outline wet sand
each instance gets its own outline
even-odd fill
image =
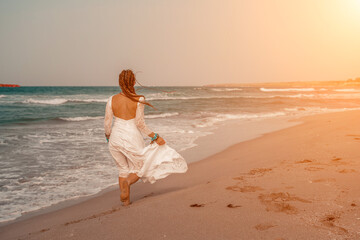
[[[0,228],[0,239],[275,239],[360,239],[360,111],[343,112],[318,115],[302,118],[303,123],[289,128],[272,132],[258,138],[239,143],[200,161],[189,164],[189,171],[184,174],[174,174],[154,184],[135,184],[132,188],[132,205],[124,207],[119,204],[119,190],[109,191],[79,204],[4,226]]]

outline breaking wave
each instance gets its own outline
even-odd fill
[[[333,91],[340,92],[360,92],[360,89],[336,89]]]
[[[107,102],[107,99],[66,99],[62,98],[48,99],[37,99],[29,98],[29,99],[22,101],[22,103],[29,104],[38,104],[53,105],[57,105],[64,104],[68,102],[88,102],[86,103],[93,102]]]
[[[286,115],[286,113],[281,111],[277,112],[259,113],[253,113],[233,114],[216,114],[215,116],[203,118],[200,122],[195,124],[194,126],[197,127],[208,127],[220,122],[233,119],[249,119],[268,118],[282,116]]]
[[[226,91],[224,92],[233,91],[241,91],[244,89],[238,88],[210,88],[210,90],[219,92],[223,92]]]
[[[159,114],[145,115],[145,118],[153,119],[154,118],[162,118],[176,116],[180,114],[178,112],[174,112],[172,113],[165,113]]]
[[[84,117],[75,117],[63,118],[59,118],[59,119],[67,121],[81,121],[92,120],[105,118],[103,116],[93,117],[86,116]]]
[[[278,89],[272,88],[260,88],[260,91],[265,92],[283,92],[300,91],[302,92],[307,91],[305,92],[311,91],[315,91],[315,89],[313,88],[282,88]]]

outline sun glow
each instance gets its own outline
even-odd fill
[[[360,19],[360,0],[350,0],[346,1],[339,1],[340,3],[346,6],[346,13],[350,15],[352,17],[358,19]]]

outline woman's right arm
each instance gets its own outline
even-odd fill
[[[107,102],[105,112],[104,127],[105,131],[105,135],[107,139],[109,139],[111,132],[112,123],[113,119],[113,113],[111,104],[112,100],[112,97],[110,97]]]

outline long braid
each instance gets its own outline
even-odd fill
[[[132,70],[128,69],[122,71],[119,76],[119,85],[124,95],[131,99],[132,101],[136,102],[140,102],[135,97],[144,97],[145,100],[145,96],[136,94],[134,86],[136,81],[135,76]],[[153,105],[145,101],[143,102],[140,103],[142,103],[147,105],[155,109],[156,109]]]

